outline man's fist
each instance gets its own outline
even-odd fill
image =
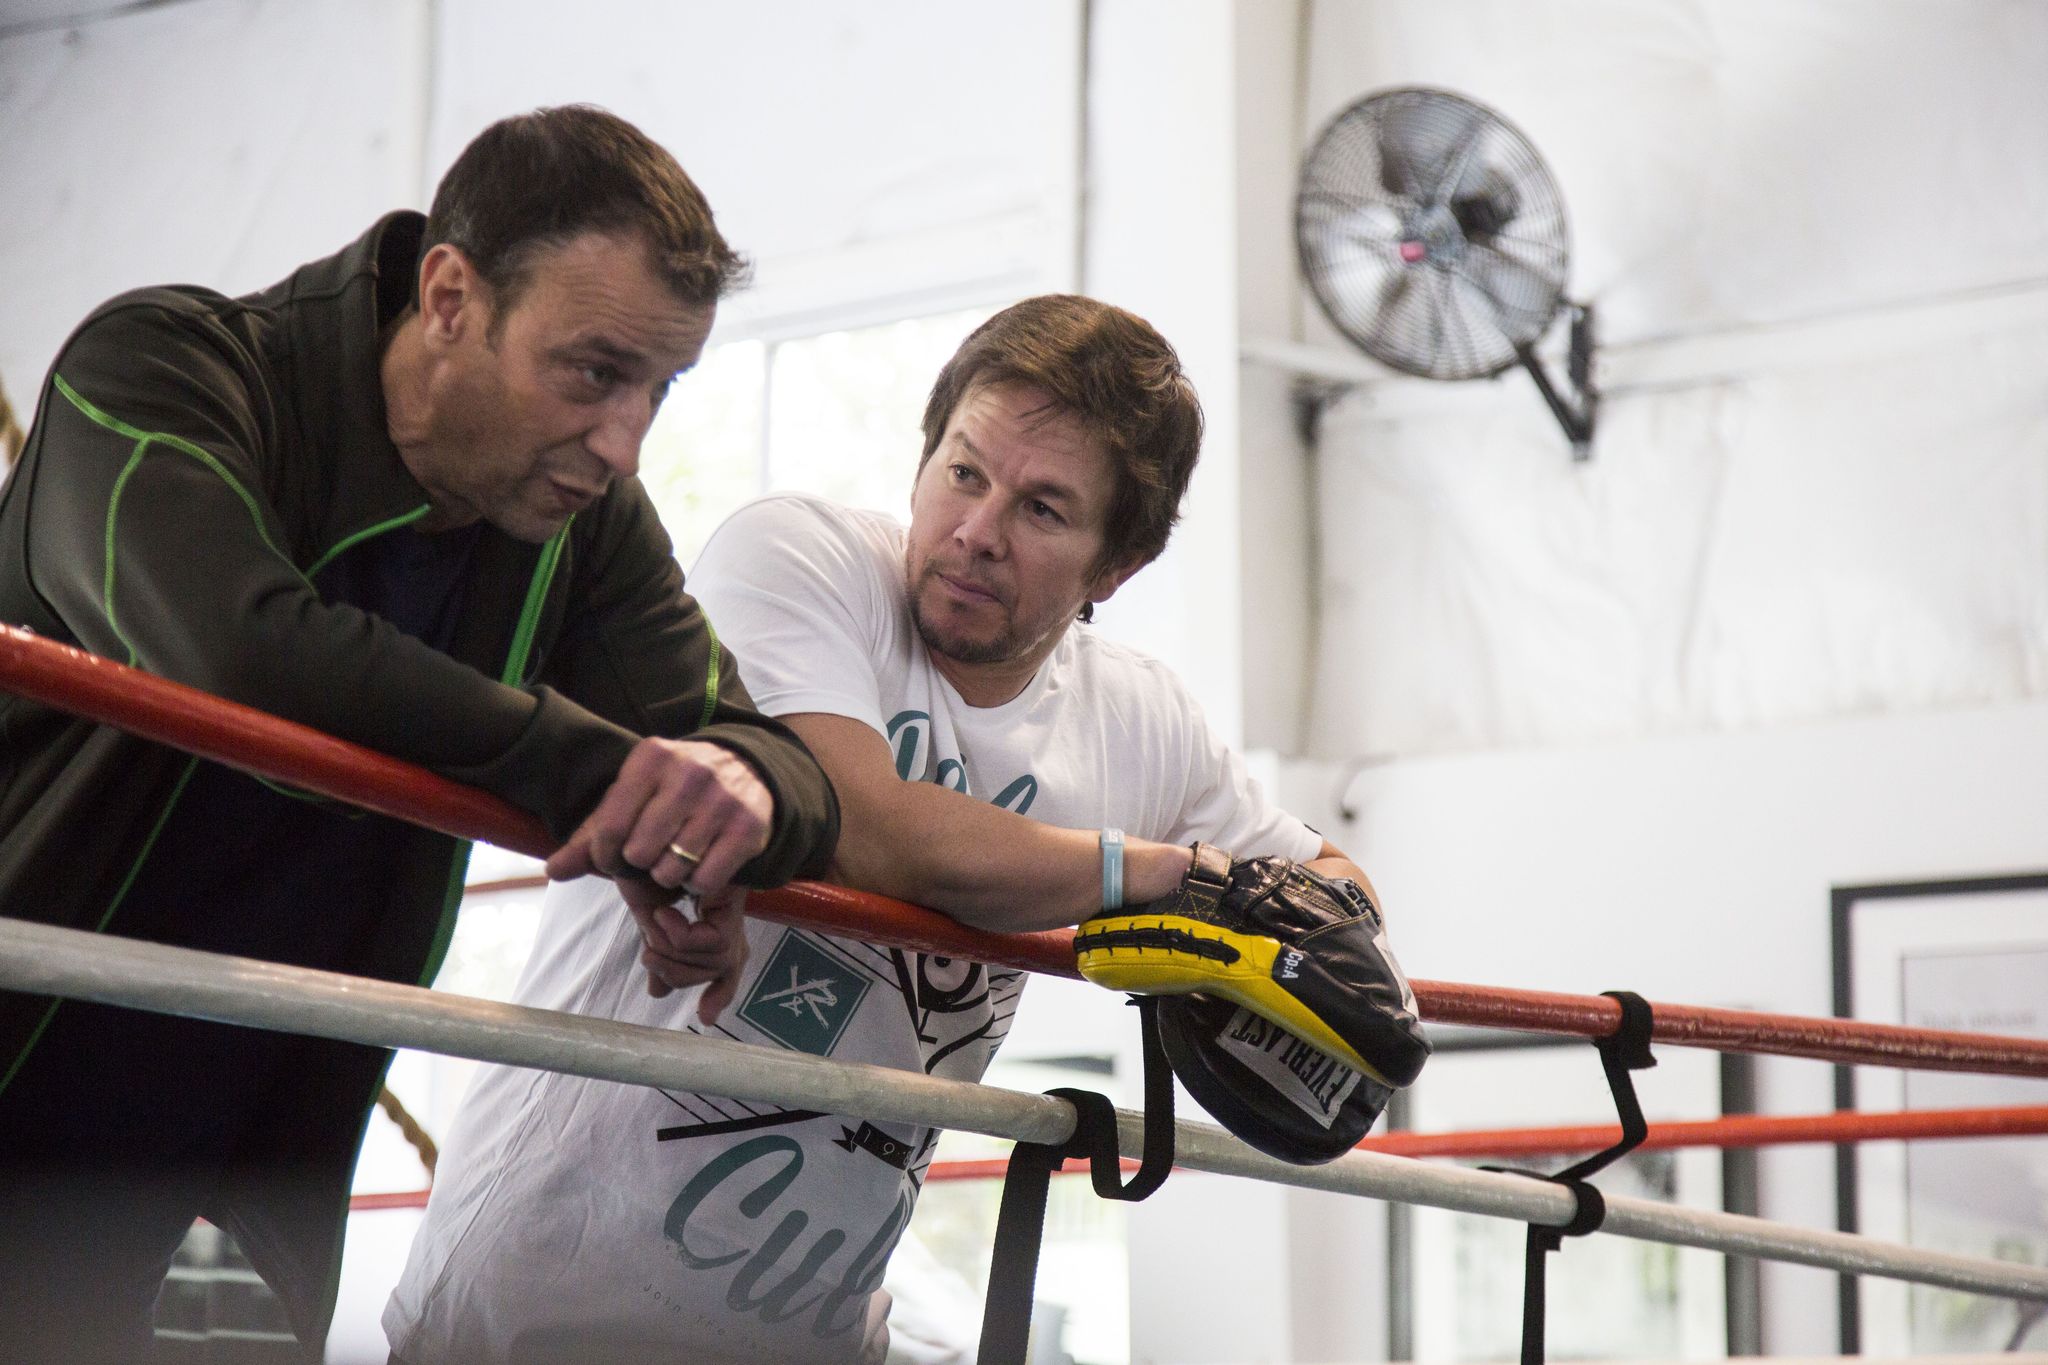
[[[711,897],[724,890],[741,867],[766,848],[774,814],[773,798],[753,770],[733,753],[709,743],[648,738],[637,743],[600,802],[567,842],[547,860],[549,878],[565,880],[594,873],[617,879],[643,877],[667,889]]]

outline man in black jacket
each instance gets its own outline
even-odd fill
[[[715,925],[683,926],[665,903],[689,889],[716,921],[739,914],[735,889],[819,872],[837,836],[837,804],[820,768],[791,733],[757,714],[682,578],[636,472],[640,444],[672,376],[696,362],[720,296],[743,270],[682,168],[629,123],[576,106],[502,121],[472,143],[441,183],[430,216],[390,214],[343,251],[241,300],[187,287],[136,291],[98,309],[59,352],[19,467],[0,500],[0,618],[419,763],[534,811],[563,842],[550,872],[617,876],[672,981],[732,972]],[[317,1359],[331,1313],[353,1155],[389,1054],[374,1049],[0,992],[0,1359],[123,1360],[146,1349],[155,1290],[186,1227],[202,1214],[233,1233],[282,1299],[309,1357]],[[321,802],[18,698],[0,699],[0,914],[394,980],[430,980],[447,945],[467,851],[449,838]]]

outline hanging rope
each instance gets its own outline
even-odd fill
[[[410,1113],[393,1092],[387,1086],[380,1089],[377,1099],[377,1106],[398,1128],[407,1141],[416,1151],[431,1181],[435,1174],[438,1158],[438,1147],[428,1132]]]

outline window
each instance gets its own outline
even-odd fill
[[[793,490],[907,517],[910,490],[922,446],[921,417],[932,382],[963,338],[995,310],[980,308],[778,341],[734,341],[709,348],[698,366],[676,384],[649,434],[643,453],[643,479],[675,543],[677,558],[688,566],[716,526],[743,502],[768,491]]]

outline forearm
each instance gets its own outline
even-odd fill
[[[844,824],[833,872],[836,881],[942,911],[967,924],[997,931],[1020,932],[1072,925],[1102,909],[1102,861],[1097,832],[1046,825],[931,784],[898,782],[881,809],[855,800],[843,802]],[[1130,905],[1171,893],[1188,869],[1191,854],[1185,847],[1129,839],[1125,850],[1124,900]]]

